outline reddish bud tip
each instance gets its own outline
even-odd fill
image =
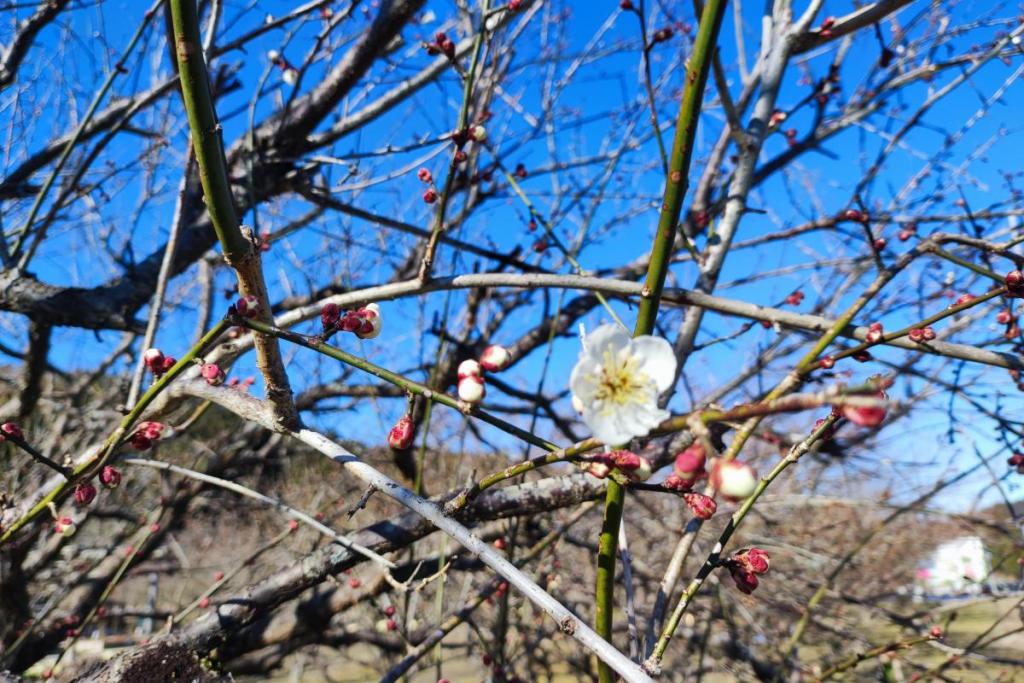
[[[683,494],[684,500],[691,511],[697,519],[706,520],[711,519],[714,515],[717,509],[717,503],[710,497],[700,493],[691,492]]]
[[[432,174],[427,168],[420,168],[417,172],[417,176],[420,181],[426,183],[431,183],[433,179]]]
[[[834,357],[830,355],[826,355],[820,359],[818,364],[821,369],[832,369],[836,362]]]
[[[224,373],[217,364],[211,363],[204,363],[201,367],[200,374],[209,386],[218,386],[224,383],[225,377]]]
[[[504,370],[511,364],[512,358],[510,352],[505,348],[499,345],[489,345],[483,352],[480,357],[479,362],[480,367],[489,372],[498,372]]]
[[[428,204],[432,204],[436,202],[438,198],[438,193],[433,188],[429,188],[425,190],[422,196],[424,202]]]
[[[76,485],[73,495],[76,506],[81,507],[86,507],[94,500],[97,494],[97,488],[90,482],[86,481]]]
[[[257,316],[260,309],[259,300],[254,295],[248,295],[239,299],[235,305],[238,315],[244,318],[251,318]]]
[[[390,430],[387,438],[390,448],[397,450],[404,450],[409,448],[412,444],[414,437],[415,426],[411,415],[407,414],[401,417]]]

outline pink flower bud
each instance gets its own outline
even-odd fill
[[[386,627],[388,631],[395,631],[397,628],[397,622],[393,619],[390,618],[386,620]]]
[[[908,338],[915,343],[919,343],[924,341],[924,330],[921,328],[912,328],[908,334]]]
[[[427,168],[420,168],[417,172],[417,176],[420,181],[426,183],[431,183],[433,179],[432,174]]]
[[[24,436],[20,426],[12,422],[7,422],[0,425],[0,441],[4,440],[7,436],[18,440],[23,440]]]
[[[469,376],[474,376],[478,377],[482,376],[482,371],[480,363],[475,360],[469,359],[461,362],[457,369],[457,375],[459,380]]]
[[[856,209],[847,209],[843,215],[846,220],[857,222],[867,222],[868,218],[864,213]]]
[[[473,404],[479,403],[485,397],[485,388],[483,378],[477,375],[467,375],[459,380],[457,388],[459,398],[466,403]]]
[[[362,585],[360,579],[354,577],[350,579],[349,584],[351,588],[358,588]]]
[[[879,237],[874,240],[873,246],[876,251],[882,251],[887,245],[887,240],[883,237]]]
[[[898,231],[897,237],[900,241],[904,242],[908,240],[912,237],[914,233],[912,231],[905,229]]]
[[[203,596],[198,603],[198,608],[204,609],[208,608],[211,602],[209,596]]]
[[[710,497],[700,493],[691,492],[683,494],[683,499],[696,518],[703,520],[707,520],[713,517],[717,509],[717,503]]]
[[[176,358],[168,356],[163,359],[162,367],[159,373],[154,372],[154,374],[163,374],[169,371],[177,362]]]
[[[498,372],[503,370],[509,366],[512,360],[510,352],[500,345],[489,345],[483,352],[479,360],[479,365],[485,370],[489,372]]]
[[[1011,311],[1007,309],[1002,309],[997,315],[997,322],[1001,324],[1008,324],[1012,319],[1012,315]]]
[[[432,188],[427,188],[429,189],[425,190],[422,196],[423,201],[428,204],[432,204],[436,202],[438,198],[438,192]]]
[[[378,304],[371,303],[357,310],[356,314],[359,318],[361,322],[359,327],[355,332],[358,337],[362,339],[372,339],[378,337],[382,329],[382,319]]]
[[[888,411],[884,406],[874,407],[868,407],[844,405],[839,407],[839,414],[857,425],[871,428],[879,426],[884,420]],[[887,397],[884,391],[880,391],[875,395],[883,400]]]
[[[704,447],[698,440],[676,456],[674,466],[674,474],[683,480],[691,483],[705,474],[706,458],[706,453]]]
[[[77,529],[73,521],[70,517],[63,516],[55,520],[54,527],[54,532],[66,537],[73,536]]]
[[[869,329],[866,335],[866,341],[870,343],[877,343],[883,339],[884,332],[882,324],[878,322],[874,322],[869,327]]]
[[[724,497],[735,500],[743,500],[752,495],[757,485],[758,479],[756,471],[749,465],[736,461],[724,461],[716,459],[711,471],[711,483]]]
[[[411,415],[407,414],[401,417],[390,430],[388,436],[388,443],[390,447],[395,450],[404,450],[409,448],[412,444],[414,436],[415,426]]]
[[[97,494],[97,488],[90,482],[87,481],[78,483],[74,490],[73,496],[76,506],[81,507],[86,507],[94,500]]]
[[[835,364],[835,358],[830,355],[826,355],[819,360],[819,367],[823,369],[832,369]]]
[[[390,617],[394,616],[396,612],[396,608],[392,605],[388,605],[383,609],[385,616]]]
[[[617,450],[607,454],[608,459],[611,464],[629,479],[633,481],[642,481],[648,479],[651,473],[651,465],[646,459],[630,451],[622,450]]]
[[[754,547],[738,552],[732,556],[731,561],[746,571],[756,574],[763,574],[769,571],[770,558],[768,553],[762,549]]]
[[[204,363],[201,367],[201,375],[208,385],[213,386],[218,386],[224,383],[225,377],[224,372],[215,363]]]
[[[120,485],[122,478],[121,473],[114,467],[107,465],[101,471],[99,477],[101,484],[105,487],[111,489],[116,488]]]
[[[162,352],[156,348],[150,348],[144,352],[143,356],[144,364],[149,371],[156,375],[162,374],[164,372],[163,363],[165,358]]]
[[[977,297],[969,293],[966,293],[959,296],[952,306],[956,306],[971,302]]]

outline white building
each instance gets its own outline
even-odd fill
[[[926,562],[922,564],[917,573],[918,588],[929,595],[979,593],[987,580],[991,571],[991,554],[979,536],[965,536],[941,544],[933,552]]]

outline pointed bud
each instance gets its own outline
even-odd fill
[[[409,448],[412,444],[414,436],[414,423],[411,415],[407,414],[401,417],[390,430],[388,436],[388,443],[391,448],[395,450],[404,450]]]
[[[498,372],[503,370],[508,367],[511,363],[512,358],[510,352],[505,348],[499,345],[489,345],[480,356],[479,365],[488,372]]]
[[[224,383],[225,377],[224,372],[215,363],[204,363],[201,367],[201,375],[209,386],[218,386]]]
[[[121,473],[116,468],[109,466],[104,466],[99,476],[100,481],[102,485],[109,489],[117,488],[120,484],[122,479]]]
[[[683,499],[695,517],[705,521],[712,518],[717,510],[717,505],[713,498],[703,494],[693,492],[683,494]]]
[[[485,396],[485,391],[484,380],[479,375],[467,375],[459,380],[457,388],[459,398],[466,403],[473,404],[479,403]]]
[[[716,459],[711,472],[711,484],[725,497],[735,500],[742,500],[748,498],[755,491],[758,480],[756,471],[749,465],[736,461],[724,461]]]

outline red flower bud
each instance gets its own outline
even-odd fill
[[[401,417],[390,430],[388,436],[388,443],[391,448],[395,450],[404,450],[409,448],[412,444],[414,437],[415,426],[411,415],[407,414]]]
[[[769,568],[770,558],[768,553],[762,549],[754,547],[737,553],[732,556],[731,561],[747,571],[756,574],[763,574],[768,572]]]
[[[251,318],[259,314],[260,307],[258,298],[252,295],[248,295],[239,299],[236,304],[236,310],[239,316],[246,318]]]
[[[417,172],[417,176],[419,180],[425,183],[431,183],[433,179],[432,174],[427,168],[420,168]]]
[[[997,322],[1001,324],[1007,324],[1013,319],[1011,310],[1006,309],[1002,309],[997,315]]]
[[[852,358],[857,361],[862,363],[867,362],[873,359],[873,356],[867,350],[862,350],[852,355]]]
[[[683,498],[690,510],[698,519],[705,520],[711,519],[714,515],[717,509],[717,503],[710,497],[700,493],[691,492],[683,494]]]
[[[323,328],[326,331],[332,330],[338,327],[341,314],[341,309],[337,304],[331,303],[325,303],[321,309],[320,316]]]
[[[429,188],[423,192],[422,198],[425,203],[432,204],[436,202],[438,198],[438,193],[433,188]]]
[[[396,612],[396,608],[392,605],[387,605],[384,609],[384,614],[388,617],[392,617]]]
[[[0,425],[0,441],[4,440],[7,436],[18,440],[23,440],[24,436],[20,426],[12,422],[7,422]]]
[[[620,0],[620,8],[624,11],[630,11],[634,9],[634,6],[631,0]]]
[[[756,575],[737,566],[730,566],[730,573],[738,589],[745,594],[752,594],[759,584],[759,581]]]
[[[869,329],[866,335],[866,341],[870,343],[877,343],[883,339],[884,332],[882,324],[878,322],[874,322],[869,327]]]
[[[505,550],[507,547],[507,543],[504,538],[500,537],[493,542],[494,547],[499,550]]]
[[[1024,273],[1019,270],[1012,270],[1004,276],[1004,281],[1008,291],[1008,295],[1014,297],[1024,297]]]
[[[393,619],[388,618],[386,622],[386,627],[388,631],[395,631],[397,628],[397,622]]]
[[[163,359],[163,361],[161,369],[159,373],[154,372],[154,374],[163,374],[167,372],[177,363],[177,359],[171,356],[168,356]]]
[[[117,487],[121,484],[122,477],[121,473],[114,467],[107,465],[100,471],[99,479],[102,485],[107,488],[112,489]]]
[[[908,334],[908,338],[912,341],[916,343],[920,343],[924,341],[924,330],[921,328],[912,328]]]
[[[826,355],[819,360],[819,367],[823,369],[832,369],[835,364],[835,358],[830,355]]]
[[[527,171],[525,167],[522,163],[518,163],[514,171],[514,177],[521,179],[527,177]]]
[[[868,221],[868,217],[862,212],[856,209],[847,209],[843,215],[846,220],[857,222],[865,223]]]
[[[672,474],[667,477],[663,483],[664,487],[671,490],[681,492],[689,491],[693,486],[695,480],[690,480],[684,479],[676,474]]]
[[[883,237],[879,237],[874,240],[873,246],[876,251],[880,251],[884,249],[887,244],[887,240]]]
[[[75,503],[78,507],[86,507],[94,500],[97,494],[97,489],[91,482],[85,481],[76,485],[73,495]]]

